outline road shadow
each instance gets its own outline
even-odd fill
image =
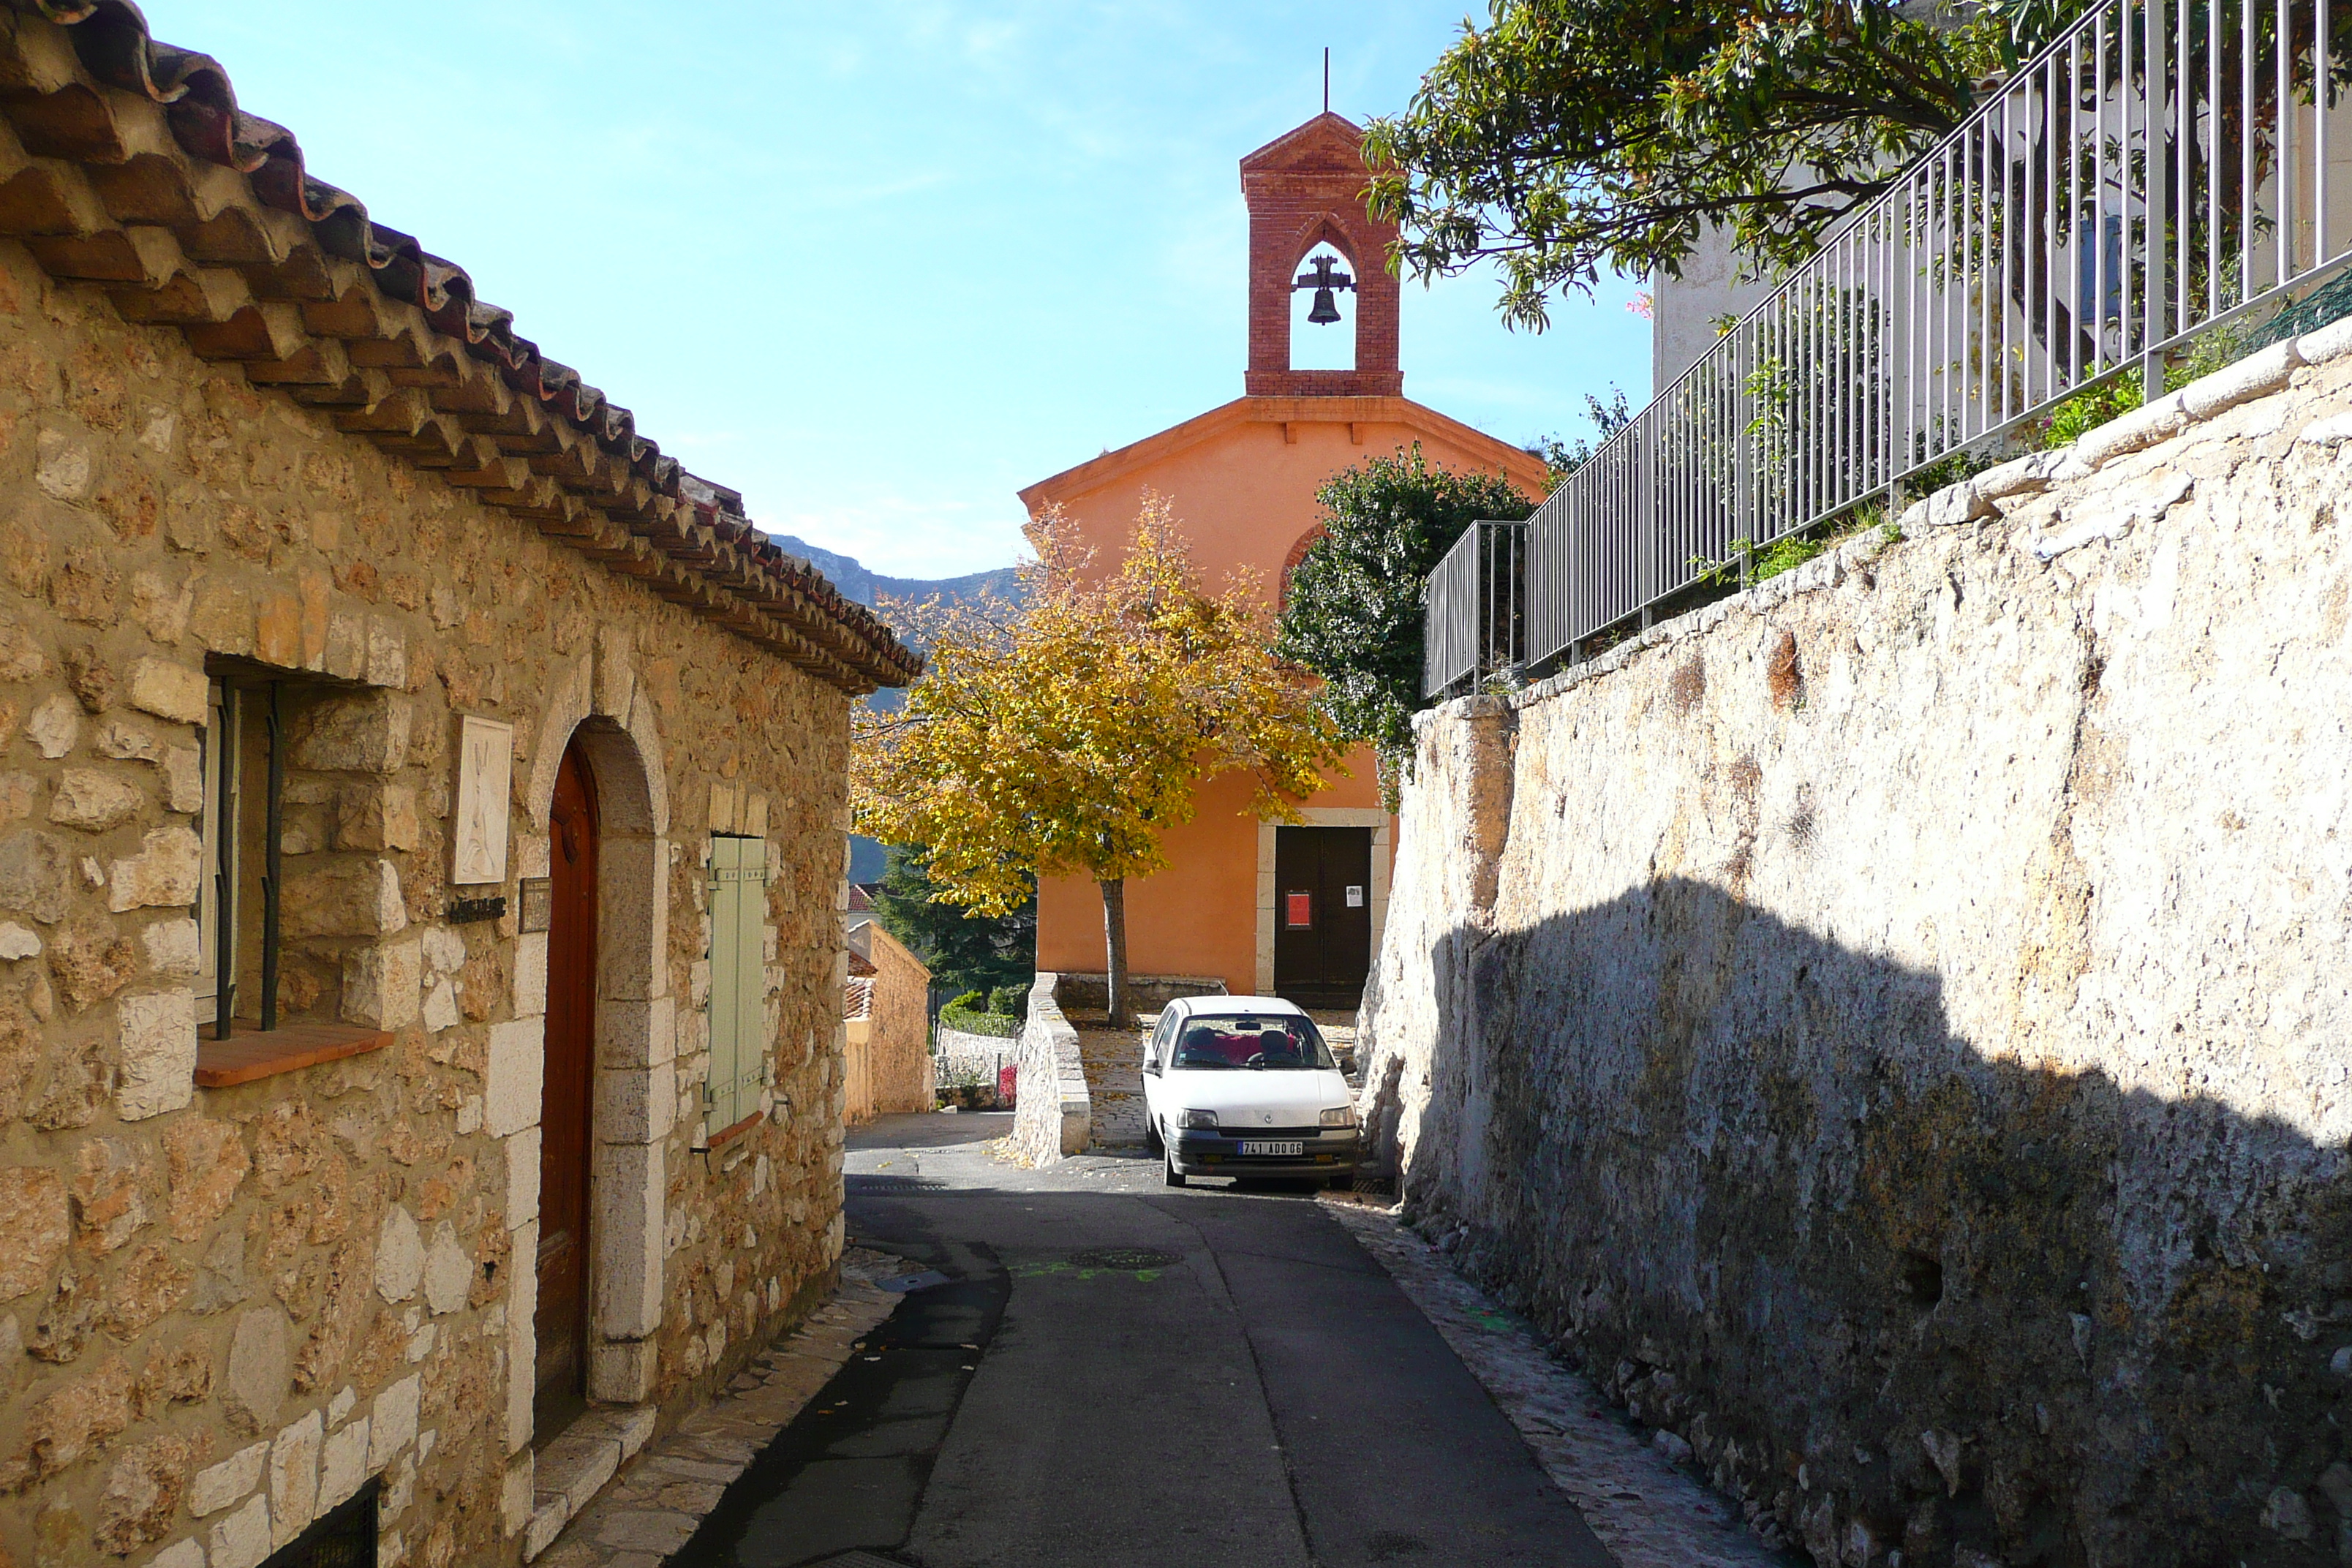
[[[1011,1135],[1014,1114],[1010,1111],[957,1111],[882,1115],[846,1130],[844,1147],[852,1150],[910,1148],[942,1148],[994,1142]]]
[[[2352,1561],[2352,1468],[2343,1465],[2352,1406],[2352,1190],[2345,1151],[2206,1093],[2169,1094],[2043,1063],[2073,1043],[2040,1026],[1978,1042],[1950,1028],[1940,976],[1824,940],[1703,882],[1664,878],[1603,905],[1502,934],[1465,926],[1432,949],[1437,1028],[1419,1125],[1402,1090],[1420,1066],[1384,1049],[1370,1062],[1370,1132],[1396,1172],[1410,1216],[1486,1287],[1533,1319],[1641,1420],[1680,1433],[1717,1485],[1759,1500],[1823,1562],[1920,1564],[2316,1564]],[[2251,1040],[2177,1037],[2185,1058],[2227,1065],[2243,1082]],[[2063,983],[2028,969],[2011,982],[2011,998]]]

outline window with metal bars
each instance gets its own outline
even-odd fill
[[[268,1559],[261,1568],[377,1568],[381,1478],[371,1478],[352,1497],[319,1518],[301,1535]]]
[[[196,986],[200,1037],[228,1039],[235,1029],[269,1031],[278,1028],[286,762],[291,712],[305,691],[320,690],[321,684],[261,671],[217,674],[210,686],[207,723],[202,738],[205,787],[201,826],[205,868],[195,911],[199,925],[200,971]]]

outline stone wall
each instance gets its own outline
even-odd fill
[[[589,743],[605,837],[594,1138],[591,1395],[670,1413],[715,1385],[826,1284],[838,1248],[845,697],[688,612],[238,374],[195,360],[178,333],[121,321],[97,287],[51,284],[14,242],[0,245],[0,1563],[250,1568],[371,1475],[383,1478],[383,1562],[446,1568],[536,1550],[577,1501],[541,1487],[530,1446],[545,937],[518,931],[519,878],[545,876],[553,767],[575,729]],[[286,845],[289,1016],[387,1030],[388,1047],[227,1089],[194,1088],[198,761],[208,660],[316,676],[293,701]],[[775,1079],[761,1121],[709,1151],[698,1093],[708,1065],[704,840],[713,828],[765,834],[772,865],[767,988]],[[459,714],[513,724],[512,849],[503,887],[451,889],[449,831]],[[453,925],[450,900],[489,891],[509,900],[501,919]]]
[[[877,1114],[928,1111],[934,1109],[928,1000],[929,974],[918,959],[884,931],[873,944],[877,969],[872,997],[873,1035],[870,1075]]]
[[[1515,698],[1459,701],[1425,719],[1405,807],[1394,906],[1363,1020],[1367,1121],[1416,1222],[1531,1315],[1642,1422],[1667,1429],[1766,1527],[1827,1565],[2316,1563],[2352,1560],[2352,998],[2341,961],[2352,933],[2352,332],[2334,328],[2096,432],[2066,453],[2023,460],[1914,508],[1900,543],[1872,536]]]
[[[979,1072],[992,1083],[994,1074],[1001,1066],[1013,1063],[1019,1052],[1019,1038],[981,1035],[950,1028],[942,1024],[936,1027],[936,1054],[940,1074]]]
[[[1040,972],[1031,992],[1026,1020],[1017,1042],[1017,1089],[1013,1146],[1032,1165],[1044,1166],[1085,1150],[1090,1133],[1091,1108],[1077,1031],[1066,1021],[1056,973]]]
[[[1160,974],[1129,974],[1129,997],[1130,1010],[1148,1016],[1163,1009],[1171,1002],[1181,997],[1229,994],[1226,981],[1215,976]],[[1055,991],[1062,1006],[1072,1011],[1104,1012],[1108,1009],[1108,976],[1105,972],[1057,972]]]

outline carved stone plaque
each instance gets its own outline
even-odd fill
[[[506,876],[512,760],[512,725],[470,715],[462,718],[455,806],[453,884],[467,885],[503,882]]]

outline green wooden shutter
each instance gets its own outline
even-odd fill
[[[765,1033],[763,927],[766,906],[765,839],[715,836],[711,841],[709,987],[710,1063],[706,1092],[713,1131],[730,1126],[756,1113],[769,1058]]]
[[[740,872],[736,941],[738,1096],[734,1120],[740,1121],[758,1112],[761,1088],[767,1083],[770,1055],[766,1028],[764,944],[767,873],[764,837],[738,840]]]

